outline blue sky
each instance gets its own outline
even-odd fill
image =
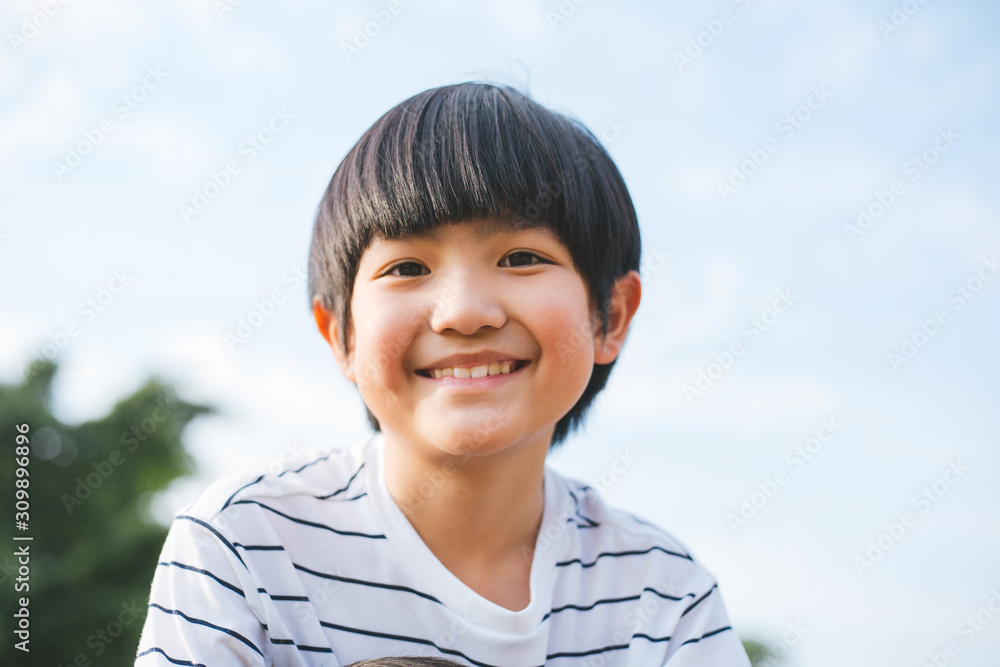
[[[922,664],[954,640],[957,665],[993,665],[1000,648],[1000,617],[975,632],[962,625],[1000,591],[998,475],[1000,280],[993,280],[1000,249],[997,203],[998,12],[989,2],[855,2],[767,0],[629,4],[587,1],[427,2],[241,3],[219,15],[219,3],[184,0],[152,6],[97,0],[63,5],[43,19],[39,2],[4,1],[0,66],[0,254],[0,382],[16,382],[32,350],[62,339],[56,407],[69,422],[98,416],[153,372],[176,383],[184,397],[220,405],[220,415],[193,423],[186,436],[202,472],[167,493],[156,506],[164,519],[208,482],[236,467],[253,468],[291,451],[354,442],[368,431],[360,402],[311,324],[301,273],[318,200],[336,165],[365,129],[394,104],[428,87],[475,79],[514,84],[547,106],[577,117],[602,137],[631,189],[644,239],[643,300],[620,361],[584,428],[551,457],[551,466],[582,479],[598,479],[624,451],[637,462],[604,488],[610,502],[648,517],[679,536],[717,575],[740,633],[778,642],[790,622],[808,628],[790,649],[790,665]],[[275,293],[276,306],[245,342],[230,350],[225,336]],[[380,15],[384,24],[356,51],[343,48]],[[879,538],[891,548],[869,567],[857,562]],[[744,525],[732,526],[744,500],[760,505]],[[873,212],[871,222],[858,225],[859,208]]]

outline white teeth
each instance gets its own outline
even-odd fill
[[[510,373],[513,367],[512,363],[508,361],[492,362],[479,366],[463,368],[446,368],[432,369],[430,372],[433,377],[437,379],[447,376],[452,376],[458,378],[476,378]]]

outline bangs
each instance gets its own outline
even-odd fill
[[[583,193],[596,190],[590,169],[597,144],[586,141],[585,130],[567,119],[558,118],[525,99],[511,96],[507,90],[491,87],[452,87],[425,92],[397,106],[376,122],[345,160],[343,177],[344,213],[358,231],[369,230],[389,238],[426,231],[444,223],[487,218],[523,219],[521,223],[552,224],[570,212],[579,215],[585,207]]]

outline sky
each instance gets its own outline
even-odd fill
[[[621,357],[582,429],[549,457],[555,470],[597,484],[610,503],[646,517],[679,537],[717,576],[736,630],[787,653],[787,664],[811,667],[842,665],[994,665],[1000,650],[1000,447],[1000,353],[1000,230],[997,195],[998,7],[988,2],[709,0],[679,3],[524,0],[466,3],[456,0],[251,3],[228,0],[152,3],[3,1],[0,18],[0,347],[0,383],[17,383],[33,355],[59,363],[54,406],[70,424],[99,417],[153,374],[174,383],[183,399],[216,405],[219,414],[194,421],[184,434],[200,471],[159,497],[155,511],[162,522],[212,480],[311,448],[351,445],[369,433],[361,402],[312,324],[303,274],[316,206],[335,168],[360,135],[391,106],[426,88],[476,79],[514,85],[545,106],[579,119],[601,139],[629,185],[643,234],[642,301]]]

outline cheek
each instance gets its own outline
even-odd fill
[[[362,305],[355,318],[356,349],[355,362],[359,389],[371,391],[377,389],[390,391],[408,380],[404,360],[417,330],[416,315],[401,308],[386,306],[375,308]]]
[[[551,293],[559,294],[561,298],[532,303],[532,309],[535,314],[535,333],[544,351],[548,353],[548,363],[557,368],[559,375],[569,378],[582,375],[589,379],[593,364],[593,332],[586,300],[586,294],[579,285],[563,286],[557,291]]]

